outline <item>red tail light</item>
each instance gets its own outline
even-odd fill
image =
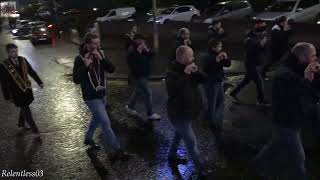
[[[49,23],[48,28],[52,28],[53,26],[54,25],[50,24]]]

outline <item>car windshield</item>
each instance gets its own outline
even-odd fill
[[[219,11],[220,13],[221,9],[225,6],[222,4],[217,4],[207,9],[203,12],[203,15],[216,15]]]
[[[160,14],[171,14],[174,9],[175,8],[169,8],[167,9],[166,9],[160,12]]]
[[[296,1],[280,1],[282,2],[277,2],[273,4],[267,8],[267,11],[272,12],[288,12],[292,11],[296,3]]]

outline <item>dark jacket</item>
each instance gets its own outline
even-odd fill
[[[151,63],[152,59],[155,54],[151,51],[147,52],[138,53],[134,47],[132,46],[129,50],[127,57],[127,61],[131,75],[136,79],[143,78],[149,78],[151,69]]]
[[[208,40],[213,39],[218,40],[222,40],[225,36],[227,34],[223,33],[219,33],[219,29],[217,29],[212,26],[211,25],[208,29]]]
[[[279,61],[284,54],[285,53],[288,51],[289,47],[289,39],[292,34],[292,31],[290,30],[285,31],[283,26],[279,25],[275,25],[272,29],[271,34],[271,53],[272,57],[275,61]]]
[[[125,39],[124,37],[125,41],[125,51],[127,52],[129,48],[133,43],[133,39],[130,34],[131,33],[127,33],[126,35],[125,33]]]
[[[88,73],[89,69],[89,68],[85,66],[83,57],[85,56],[86,52],[81,50],[83,48],[80,48],[80,55],[78,55],[75,59],[73,71],[73,80],[76,84],[80,84],[81,86],[83,98],[85,100],[99,99],[105,97],[106,93],[106,92],[105,88],[104,90],[96,91],[92,85],[90,81]],[[98,68],[100,67],[100,71],[101,85],[105,87],[106,85],[106,79],[105,72],[112,73],[115,71],[115,67],[110,60],[106,57],[104,57],[106,58],[100,61],[101,63],[99,67],[96,63],[91,67],[96,69],[96,72],[98,72]]]
[[[2,90],[4,97],[5,100],[13,100],[14,104],[18,107],[22,107],[30,105],[33,102],[34,98],[32,90],[32,88],[28,88],[25,92],[22,91],[11,76],[3,64],[1,64],[0,67],[0,78]],[[28,74],[36,81],[38,85],[42,85],[43,83],[37,74],[33,69],[26,59],[20,56],[19,55],[18,59],[20,66],[17,67],[15,64],[11,63],[17,70],[20,75],[22,75],[22,70],[21,66],[22,60],[26,62]]]
[[[219,55],[217,52],[209,51],[205,57],[204,60],[204,65],[203,70],[208,76],[208,81],[215,82],[222,82],[225,76],[224,75],[224,71],[223,67],[230,67],[231,65],[231,61],[228,59],[224,59],[219,62],[216,61],[217,56]]]
[[[310,112],[314,107],[317,101],[315,97],[315,91],[314,91],[317,86],[304,78],[304,73],[305,67],[297,64],[297,59],[294,55],[290,55],[285,65],[280,68],[276,73],[274,77],[272,90],[273,94],[272,98],[273,114],[273,121],[274,123],[286,128],[296,129],[299,130],[309,119]]]
[[[261,47],[260,42],[263,37],[264,36],[259,36],[252,34],[248,36],[245,41],[246,53],[246,58],[245,65],[247,69],[251,69],[263,64],[266,58],[267,54],[266,49],[267,51],[266,46],[262,46]]]
[[[167,73],[165,83],[166,81],[166,87],[168,95],[167,107],[167,111],[169,118],[180,118],[182,117],[197,118],[202,108],[202,99],[201,92],[199,88],[200,83],[204,83],[206,79],[206,75],[200,72],[193,73],[189,75],[183,72],[186,66],[179,63],[175,61],[169,68]]]

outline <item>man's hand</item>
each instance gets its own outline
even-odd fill
[[[101,60],[103,59],[101,55],[100,54],[96,48],[92,53],[96,59]]]
[[[92,58],[91,56],[90,58],[90,53],[87,53],[84,58],[84,62],[86,67],[89,67],[93,61]]]
[[[192,64],[186,66],[185,70],[184,71],[185,73],[189,75],[193,72],[196,72],[198,70],[198,66],[196,65],[194,64],[196,63],[192,63]]]
[[[218,33],[221,34],[225,33],[224,32],[224,29],[222,28],[220,28]]]
[[[149,52],[150,51],[148,47],[144,44],[142,46],[142,52]]]
[[[184,45],[189,46],[187,45],[191,45],[191,43],[190,39],[185,39],[184,41]]]
[[[291,26],[290,25],[286,25],[284,28],[284,31],[288,31],[291,30]]]
[[[137,47],[137,52],[141,54],[143,52],[144,46],[145,45],[141,44]]]
[[[266,44],[267,42],[267,37],[266,36],[261,40],[260,39],[260,44],[263,48]]]
[[[310,63],[307,67],[304,72],[304,78],[310,81],[313,81],[314,77],[316,73],[320,72],[320,64],[317,62],[312,62],[314,63]]]
[[[220,52],[218,56],[216,57],[216,61],[219,62],[224,59],[227,59],[228,57],[226,53],[224,52]]]

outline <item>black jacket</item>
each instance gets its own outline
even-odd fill
[[[151,63],[152,59],[155,54],[152,51],[139,53],[133,47],[133,45],[129,50],[127,57],[127,61],[131,75],[136,79],[143,78],[149,78],[150,74],[151,67]]]
[[[262,37],[252,34],[251,35],[247,37],[245,41],[246,53],[246,58],[245,65],[247,69],[255,68],[258,66],[263,64],[266,59],[267,55],[266,46],[261,46],[260,44],[260,40],[264,37],[260,36]]]
[[[288,51],[289,47],[289,39],[292,34],[292,31],[290,30],[285,31],[283,26],[279,25],[275,25],[272,29],[271,34],[271,54],[273,59],[277,61],[281,59],[282,55]]]
[[[302,126],[306,124],[309,119],[310,113],[314,108],[317,102],[316,93],[319,89],[319,81],[315,81],[312,83],[304,78],[304,73],[305,67],[297,64],[297,60],[294,55],[290,55],[285,65],[280,68],[276,73],[274,77],[273,84],[272,107],[273,105],[273,122],[283,127],[299,130]]]
[[[105,97],[106,93],[106,92],[105,88],[104,90],[96,91],[93,87],[90,81],[88,73],[89,69],[89,68],[85,66],[83,57],[84,57],[86,52],[81,51],[80,54],[75,59],[73,71],[73,80],[76,84],[80,84],[81,86],[83,98],[85,100],[99,99]],[[106,79],[105,72],[112,73],[115,71],[115,67],[109,59],[105,57],[105,59],[101,60],[100,71],[101,85],[105,87],[106,85]],[[97,69],[99,67],[95,64],[93,68]]]
[[[3,95],[5,100],[13,100],[14,104],[18,107],[22,107],[30,105],[33,102],[34,98],[33,94],[32,89],[27,89],[24,93],[15,82],[3,64],[1,64],[0,67],[0,78]],[[42,85],[43,83],[37,74],[25,58],[19,56],[18,59],[20,65],[24,60],[26,62],[28,73],[37,83],[38,85]],[[17,66],[12,63],[20,74],[22,74],[22,70],[21,66]]]
[[[200,83],[204,83],[206,79],[206,75],[200,72],[193,73],[189,75],[183,72],[186,66],[176,62],[170,66],[166,75],[166,87],[168,95],[167,107],[167,111],[169,118],[182,117],[197,118],[202,108],[202,99],[201,92],[199,88]]]
[[[222,40],[225,36],[227,34],[223,33],[219,33],[219,29],[213,28],[215,27],[210,26],[208,29],[208,40],[213,39],[218,40]]]
[[[205,57],[204,60],[204,65],[203,70],[208,76],[208,81],[217,82],[222,82],[225,76],[224,75],[224,71],[223,67],[230,67],[231,65],[231,61],[228,59],[224,59],[219,62],[216,61],[218,54],[217,52],[209,51]]]

